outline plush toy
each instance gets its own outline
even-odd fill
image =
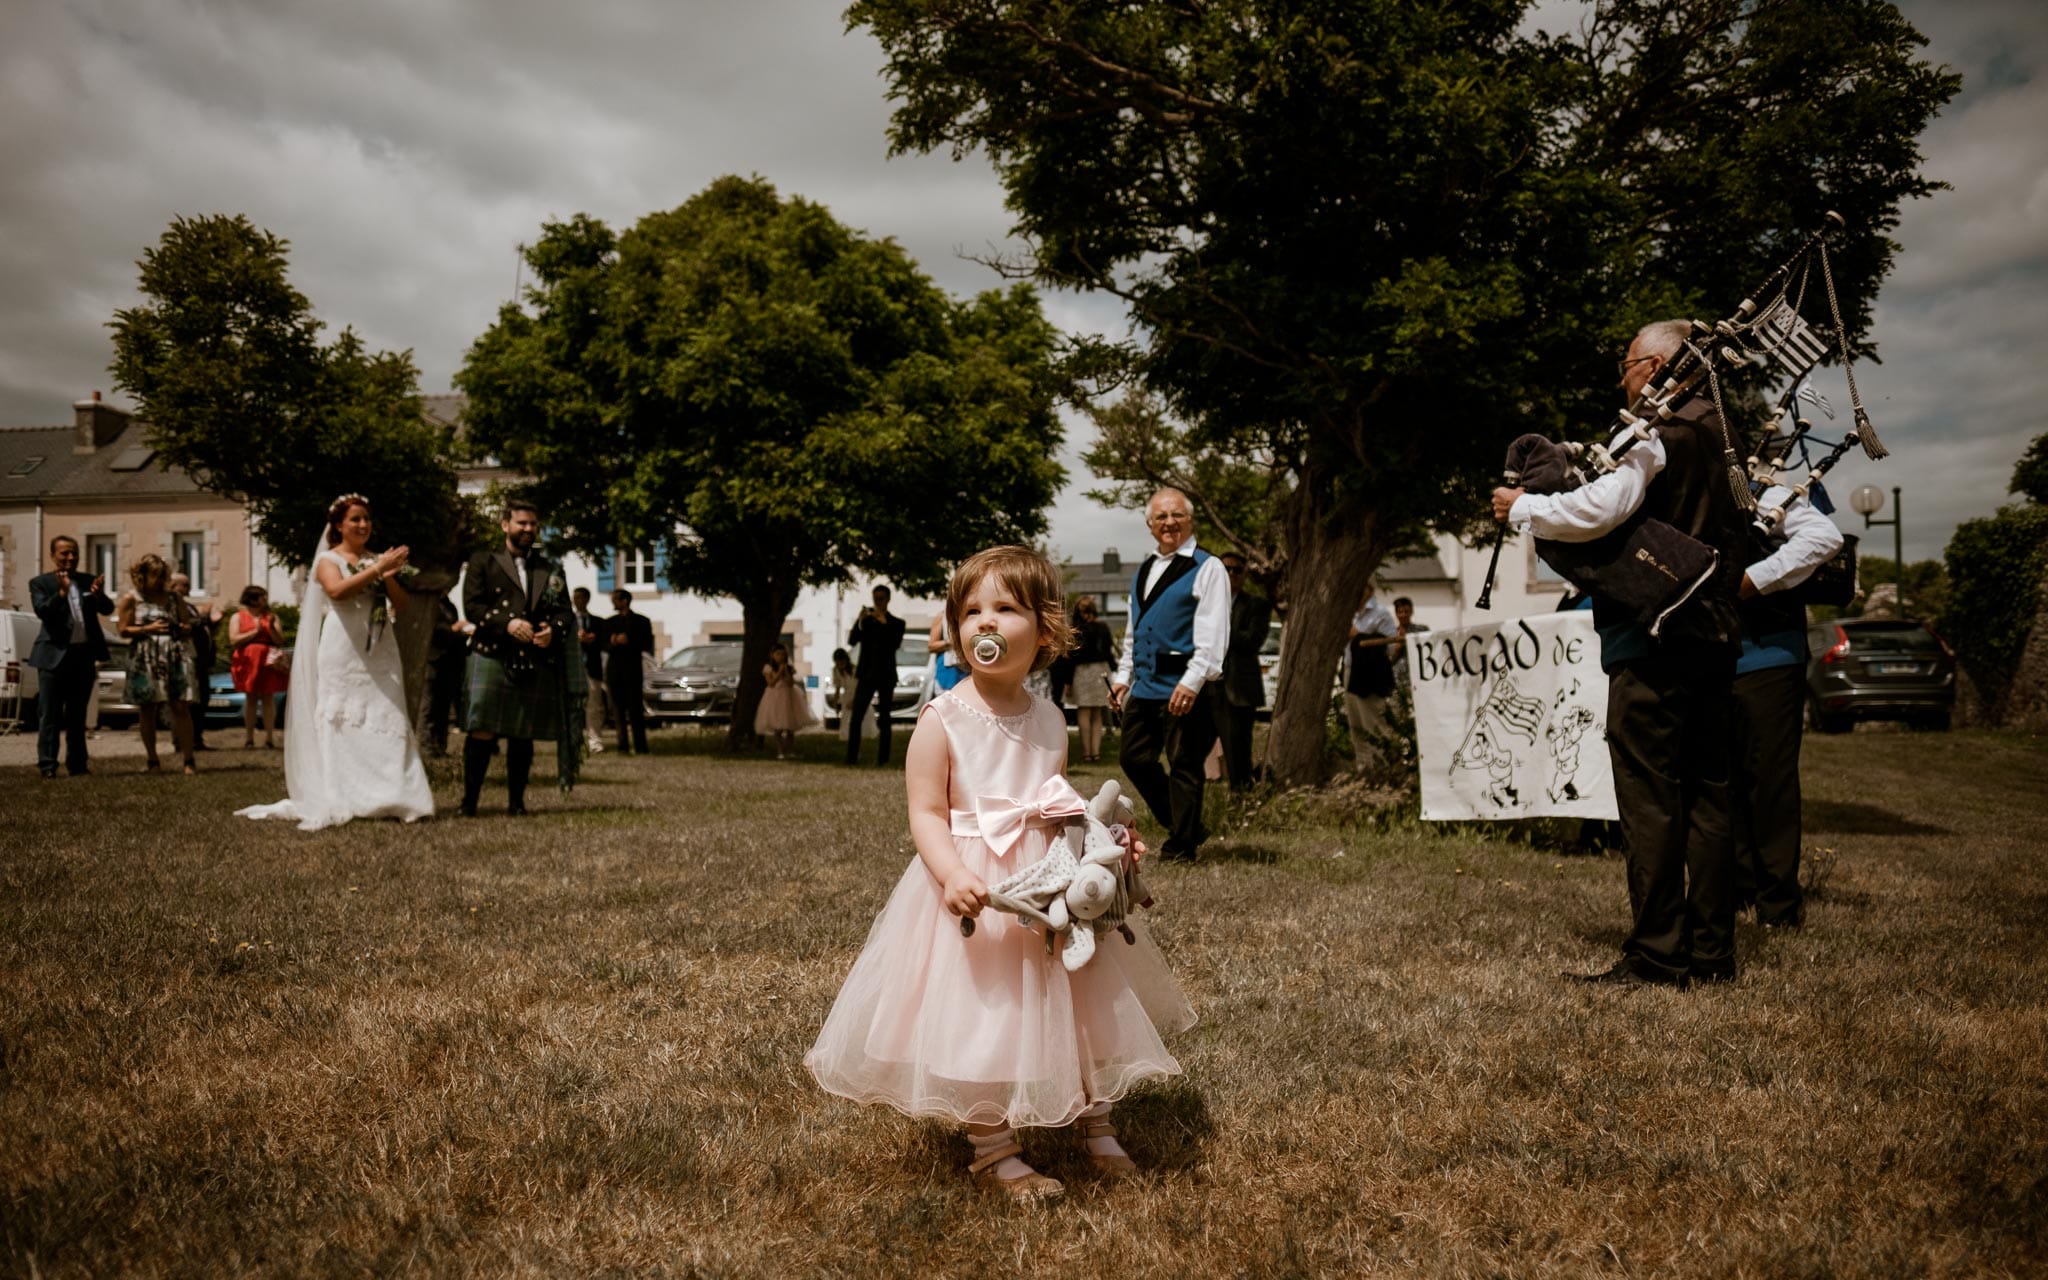
[[[1151,897],[1137,869],[1137,858],[1128,850],[1135,819],[1134,809],[1115,780],[1105,781],[1085,814],[1073,817],[1051,843],[1044,859],[989,888],[991,905],[1044,928],[1049,952],[1059,947],[1063,967],[1076,972],[1094,956],[1101,935],[1115,929],[1130,944],[1136,940],[1126,921],[1133,906],[1151,906]],[[962,919],[962,933],[972,934],[972,920]]]

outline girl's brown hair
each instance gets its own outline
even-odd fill
[[[960,619],[966,596],[989,575],[994,574],[1005,589],[1034,614],[1040,639],[1044,641],[1031,668],[1033,672],[1044,669],[1073,646],[1073,631],[1065,610],[1059,572],[1045,556],[1026,546],[1008,545],[985,549],[962,563],[951,578],[946,597],[946,618],[954,656],[961,667],[971,669]]]

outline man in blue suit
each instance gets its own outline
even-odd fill
[[[1201,819],[1206,759],[1217,738],[1213,701],[1206,686],[1220,675],[1229,635],[1231,588],[1223,562],[1196,548],[1189,499],[1178,489],[1162,488],[1147,503],[1147,522],[1158,549],[1139,566],[1131,588],[1131,618],[1111,692],[1111,703],[1122,715],[1119,764],[1167,834],[1159,852],[1163,861],[1193,861],[1207,834]],[[1163,768],[1158,759],[1163,750],[1170,762]]]
[[[85,721],[97,675],[97,664],[109,656],[98,618],[113,613],[114,605],[105,594],[103,577],[82,583],[77,574],[80,550],[76,540],[62,534],[51,540],[50,551],[54,571],[34,577],[30,583],[32,610],[43,623],[28,660],[39,673],[38,767],[45,780],[57,777],[59,732],[65,737],[65,767],[72,776],[88,773]]]

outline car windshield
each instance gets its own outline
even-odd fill
[[[710,644],[685,647],[671,654],[662,666],[670,668],[707,668],[715,671],[738,673],[741,661],[741,646],[734,644]]]
[[[1853,645],[1865,649],[1893,649],[1934,652],[1939,650],[1939,644],[1934,635],[1918,624],[1908,623],[1892,623],[1856,626],[1847,630]]]
[[[904,643],[897,653],[896,662],[897,666],[923,666],[931,656],[927,639],[922,638]]]

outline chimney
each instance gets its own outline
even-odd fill
[[[128,424],[129,415],[102,402],[101,393],[96,389],[88,399],[74,403],[75,429],[74,454],[91,454],[118,438]]]
[[[1110,548],[1103,552],[1101,569],[1104,574],[1109,575],[1120,574],[1122,569],[1120,553],[1116,548]]]

